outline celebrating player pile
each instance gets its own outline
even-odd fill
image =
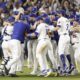
[[[62,8],[63,9],[52,10],[51,7],[48,6],[47,2],[43,7],[40,7],[40,0],[39,0],[39,4],[37,4],[37,8],[34,3],[30,6],[29,2],[22,5],[24,2],[23,3],[19,2],[15,2],[13,9],[10,13],[8,17],[4,17],[5,15],[3,10],[1,8],[0,11],[0,20],[3,20],[2,25],[3,27],[0,39],[2,40],[2,45],[1,45],[3,52],[3,59],[0,66],[0,76],[6,76],[17,77],[16,72],[23,72],[24,62],[24,60],[26,56],[24,53],[27,53],[27,68],[33,69],[32,70],[29,74],[29,75],[33,75],[47,77],[51,75],[56,76],[66,76],[74,74],[76,75],[78,72],[78,64],[80,61],[79,56],[80,58],[80,51],[79,53],[80,47],[80,16],[79,11],[77,12],[71,12],[69,15],[69,11],[66,6],[67,6],[68,2],[65,2],[63,3],[67,5]],[[27,52],[25,51],[26,49],[27,48]],[[27,46],[26,48],[25,46],[26,44]],[[60,5],[55,4],[58,6]],[[12,2],[11,6],[13,4]],[[44,6],[46,5],[47,3],[47,6]],[[25,6],[26,4],[27,6],[27,7]],[[71,10],[73,9],[72,7]],[[50,8],[50,10],[48,9]],[[33,6],[35,7],[32,7]]]

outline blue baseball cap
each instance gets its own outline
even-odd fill
[[[29,16],[28,16],[24,14],[23,13],[20,17],[20,20],[27,20],[28,21]]]
[[[60,14],[65,15],[66,14],[65,10],[60,10],[56,12],[58,13],[56,14]]]
[[[44,19],[40,16],[39,15],[36,19],[36,21],[42,20]]]
[[[32,17],[37,17],[37,15],[33,13],[28,16]]]
[[[37,8],[32,7],[34,8],[32,8],[32,13],[36,13],[37,12]]]
[[[12,12],[14,15],[18,15],[19,13],[19,11],[14,11]]]
[[[56,15],[56,12],[52,11],[54,12],[50,12],[50,15]]]
[[[14,22],[15,20],[15,18],[11,16],[12,17],[10,17],[6,20],[9,22]]]
[[[14,6],[18,4],[22,4],[22,1],[16,1],[18,2],[14,2]]]
[[[74,21],[79,22],[79,19],[77,18],[75,18]]]
[[[69,18],[74,18],[76,16],[72,14],[72,15],[69,16]]]
[[[43,21],[47,24],[51,24],[50,18],[47,18]]]
[[[75,15],[75,19],[76,18],[80,19],[80,15]]]
[[[58,17],[55,17],[54,21],[57,21],[58,19]]]
[[[41,14],[41,17],[45,17],[49,16],[45,13]]]

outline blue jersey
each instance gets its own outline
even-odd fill
[[[28,32],[30,28],[29,24],[26,24],[22,22],[15,22],[14,25],[12,37],[12,39],[16,39],[20,41],[22,44],[24,42],[25,36],[25,32]]]

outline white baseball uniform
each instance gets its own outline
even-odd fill
[[[33,45],[32,47],[33,40],[28,40],[27,44],[28,54],[28,60],[27,58],[28,63],[28,65],[27,63],[28,68],[32,68],[33,61],[32,50]]]
[[[50,53],[48,49],[48,55],[52,64],[52,67],[55,69],[57,69],[57,63],[58,63],[57,59],[58,57],[56,49],[57,49],[57,45],[55,40],[51,40],[51,37],[55,35],[53,34],[52,33],[49,37],[51,41],[51,44],[53,48],[53,52],[52,50],[53,54]],[[49,25],[47,28],[48,31],[53,33],[53,31],[51,31],[55,28],[54,27],[53,25]],[[55,58],[54,59],[54,57],[55,57]]]
[[[0,68],[3,69],[4,69],[4,65],[8,62],[9,58],[13,57],[12,56],[9,49],[9,40],[11,39],[11,35],[13,30],[13,26],[4,26],[4,28],[2,30],[3,41],[2,44],[3,56],[4,57],[2,62],[1,63]]]
[[[2,29],[3,40],[2,44],[3,54],[5,59],[11,56],[11,54],[9,50],[9,45],[8,41],[11,39],[11,35],[13,31],[13,26],[7,26]]]
[[[21,50],[22,52],[20,58],[17,63],[17,67],[16,70],[18,72],[22,72],[24,64],[24,43],[22,43],[22,47]]]
[[[46,55],[48,49],[48,53],[52,55],[49,55],[52,62],[53,62],[54,61],[53,50],[50,38],[49,37],[46,30],[48,25],[44,23],[42,23],[38,25],[36,31],[39,35],[38,36],[38,44],[36,50],[36,56],[40,66],[40,70],[43,71],[41,70],[46,70],[47,68],[46,59]],[[52,61],[52,57],[50,56],[53,56],[53,61]]]
[[[74,57],[76,61],[80,62],[80,51],[79,53],[80,49],[80,33],[76,32],[73,32],[71,36],[71,41],[73,49],[75,53],[74,52]]]
[[[58,51],[59,55],[64,54],[67,48],[67,51],[69,49],[70,41],[69,31],[70,27],[70,22],[67,18],[63,17],[60,17],[57,22],[57,25],[60,26],[60,29],[58,30],[59,36],[60,34],[58,46]]]

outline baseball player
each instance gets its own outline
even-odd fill
[[[3,55],[4,59],[3,57],[4,61],[3,59],[2,63],[0,67],[4,66],[3,67],[4,67],[5,63],[6,65],[7,63],[12,56],[11,52],[10,54],[9,46],[9,42],[7,41],[11,40],[11,36],[13,32],[13,25],[12,25],[15,19],[13,18],[15,17],[9,17],[5,22],[4,20],[4,24],[3,22],[4,28],[2,30],[3,41],[2,44]],[[5,68],[3,68],[3,69],[4,69]]]
[[[80,51],[80,30],[79,26],[80,28],[79,21],[80,20],[76,19],[73,21],[73,26],[71,28],[71,42],[74,52],[74,56],[77,70],[80,70],[78,68],[78,64],[76,63],[80,62],[79,55],[80,57],[79,49]]]
[[[16,20],[14,24],[13,33],[10,41],[9,42],[10,46],[9,44],[10,48],[10,50],[12,55],[12,59],[9,61],[5,67],[5,72],[8,74],[9,73],[9,74],[9,75],[14,76],[16,75],[15,71],[17,70],[13,70],[13,72],[11,73],[8,72],[10,71],[9,70],[13,64],[15,64],[19,59],[21,55],[21,43],[24,42],[25,32],[30,28],[28,24],[21,21],[19,21],[20,17],[21,14],[19,12],[18,15],[14,15],[15,19]],[[13,67],[16,68],[16,66]]]
[[[17,63],[17,67],[16,70],[17,72],[21,72],[22,73],[23,72],[24,60],[24,51],[25,45],[25,41],[24,41],[20,44],[22,45],[21,52],[22,50],[20,58]],[[26,24],[28,21],[28,16],[24,14],[22,14],[20,18],[20,21],[24,21]]]
[[[24,43],[25,42],[21,43],[22,48],[21,49],[21,54],[20,58],[16,64],[17,68],[16,66],[16,71],[19,72],[23,73],[21,72],[23,72],[24,60]]]
[[[53,54],[55,57],[55,54],[57,58],[57,53],[55,53],[56,51],[56,47],[57,47],[56,43],[54,39],[54,33],[49,29],[54,28],[53,23],[52,25],[52,20],[51,22],[49,18],[46,18],[45,21],[45,23],[49,25],[48,29],[47,27],[49,37],[51,40],[51,41],[53,48]],[[51,59],[53,58],[53,56],[51,56],[51,53],[48,53],[48,55],[52,63],[53,70],[57,70],[58,66],[57,68],[57,65],[54,64],[57,63],[57,59],[55,60]],[[52,57],[52,58],[51,58],[51,57]]]
[[[62,74],[60,75],[64,75],[64,73],[68,72],[66,70],[67,68],[65,58],[65,52],[66,54],[67,59],[69,62],[69,67],[72,68],[73,68],[72,65],[72,63],[69,51],[70,39],[69,32],[70,26],[70,22],[65,16],[64,18],[65,12],[64,10],[60,10],[62,11],[58,11],[57,14],[60,18],[58,19],[57,23],[57,27],[53,29],[56,31],[57,30],[59,34],[60,37],[59,38],[58,48],[58,52],[60,57],[60,59],[62,63]]]
[[[40,66],[41,74],[39,75],[42,75],[47,76],[51,74],[51,71],[47,71],[46,57],[47,49],[49,52],[50,53],[51,53],[52,58],[53,56],[53,60],[54,62],[53,50],[51,42],[49,37],[47,33],[47,30],[46,30],[48,26],[45,22],[44,24],[44,21],[42,17],[40,15],[37,19],[39,25],[38,25],[36,30],[35,33],[30,34],[26,35],[29,37],[32,36],[30,37],[34,36],[38,36],[38,42],[36,50],[36,55],[38,62]],[[50,58],[52,59],[51,56]]]
[[[37,42],[37,38],[32,39],[28,38],[27,46],[28,52],[28,67],[31,68],[32,68],[32,66],[35,61],[36,60],[33,60],[37,58],[34,58],[36,51],[35,53]],[[30,17],[29,16],[30,21],[29,19],[30,26],[32,26],[32,27],[37,25],[35,25],[35,21],[36,15],[35,14],[31,14],[29,15]],[[28,31],[28,33],[33,33],[35,30],[36,29]]]
[[[6,74],[9,74],[10,76],[16,76],[16,64],[20,58],[21,56],[22,50],[21,48],[22,48],[22,44],[24,42],[25,36],[26,34],[30,29],[34,29],[32,27],[30,27],[30,25],[26,22],[24,20],[20,20],[21,17],[21,13],[18,13],[19,14],[13,15],[15,17],[15,23],[14,23],[13,34],[12,33],[11,40],[9,42],[10,45],[9,46],[10,47],[10,50],[12,54],[12,59],[10,60],[5,67],[5,72],[6,72]],[[12,68],[12,71],[10,73],[9,70],[10,70],[10,68]],[[13,67],[13,68],[12,67]]]

